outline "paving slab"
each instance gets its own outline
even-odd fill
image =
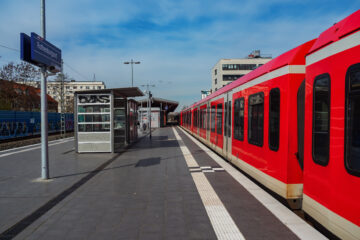
[[[33,223],[18,235],[16,239],[97,239],[216,239],[216,236],[187,167],[177,143],[174,138],[171,128],[154,130],[152,139],[144,138],[116,159],[83,185]]]
[[[30,239],[235,239],[265,239],[299,239],[296,235],[246,189],[228,172],[224,170],[222,163],[215,160],[189,136],[177,128],[170,127],[154,130],[151,140],[148,136],[142,138],[126,151],[120,154],[78,154],[73,151],[74,143],[71,139],[63,142],[54,142],[50,149],[50,165],[52,181],[46,182],[33,181],[40,175],[40,149],[35,146],[0,153],[0,227],[1,233],[20,222],[26,223],[2,239]]]

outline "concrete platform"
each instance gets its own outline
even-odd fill
[[[50,160],[51,180],[46,182],[36,180],[40,175],[40,147],[36,145],[13,150],[0,152],[0,239],[180,239],[325,239],[322,235],[312,228],[245,177],[238,171],[179,128],[164,128],[154,131],[152,139],[145,137],[122,154],[76,154],[73,149],[74,143],[72,139],[50,143]]]

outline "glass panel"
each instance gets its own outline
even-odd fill
[[[86,111],[85,110],[84,106],[78,106],[78,113],[82,113]]]
[[[215,118],[216,110],[216,106],[212,106],[211,109],[211,132],[215,132],[215,122],[216,116]]]
[[[127,132],[126,127],[127,122],[126,117],[126,99],[122,99],[118,98],[120,99],[115,99],[115,104],[116,106],[114,110],[114,117],[113,115],[114,121],[114,148],[115,152],[121,151],[121,149],[123,149],[125,145],[127,140],[127,135],[126,137]]]
[[[270,90],[269,103],[270,103],[269,110],[269,148],[272,150],[277,151],[279,147],[279,138],[280,118],[280,90],[277,88]]]
[[[228,120],[227,121],[228,117],[227,115],[228,109],[227,110],[228,106],[227,102],[225,102],[224,107],[225,105],[224,109],[224,113],[225,111],[224,116],[224,136],[227,136],[227,128],[228,130],[227,126]]]
[[[216,118],[217,126],[217,134],[222,134],[222,124],[223,126],[222,117],[223,110],[222,107],[223,105],[222,104],[218,104],[217,107],[217,120]]]
[[[355,64],[349,68],[346,79],[347,88],[346,89],[346,112],[346,130],[345,139],[346,143],[345,150],[345,165],[347,170],[353,175],[360,177],[360,113],[360,64]]]
[[[232,106],[232,102],[230,101],[229,100],[228,107],[229,111],[228,116],[228,137],[231,137],[231,128],[232,114],[231,115],[232,111],[231,110]]]
[[[241,99],[236,99],[234,103],[234,138],[242,141],[244,137],[244,98],[239,98]]]
[[[249,143],[260,146],[264,145],[263,144],[263,129],[264,107],[264,94],[262,93],[256,93],[258,94],[254,94],[249,97],[249,132],[248,139]]]
[[[93,122],[93,115],[84,115],[85,117],[85,122]]]
[[[329,131],[330,97],[330,79],[328,74],[324,74],[315,78],[313,91],[314,95],[313,100],[313,141],[312,145],[313,149],[313,157],[315,162],[321,165],[327,165],[329,158]]]
[[[78,115],[78,122],[84,122],[85,120],[85,119],[84,115]]]

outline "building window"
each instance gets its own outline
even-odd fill
[[[217,91],[217,88],[215,88],[215,91]]]
[[[73,86],[73,89],[77,89],[77,86]]]
[[[327,166],[329,159],[329,145],[330,135],[329,136],[330,125],[330,78],[329,74],[323,74],[316,77],[314,81],[313,92],[313,118],[312,149],[314,162],[323,166]]]
[[[257,65],[255,64],[223,64],[222,67],[223,70],[252,70],[256,69]]]
[[[214,70],[214,75],[217,75],[217,69]]]
[[[221,103],[217,105],[217,111],[216,115],[217,117],[216,121],[217,129],[217,134],[222,134],[222,124],[223,126],[222,119],[223,108],[222,110],[223,103],[222,105]]]
[[[83,86],[80,86],[80,89],[83,89]]]
[[[360,63],[354,65],[349,68],[346,77],[346,104],[345,108],[346,112],[345,119],[345,165],[348,172],[356,176],[360,176],[360,124],[359,126],[360,118]]]
[[[211,132],[215,132],[215,123],[216,115],[215,117],[216,111],[216,107],[214,104],[211,108]]]
[[[98,86],[98,89],[102,89],[102,87],[100,86]]]
[[[248,126],[249,130],[248,135],[248,142],[254,145],[261,146],[263,145],[263,130],[264,120],[263,122],[264,116],[264,94],[265,93],[261,92],[249,96],[248,107],[248,115],[249,113],[248,122]]]
[[[270,91],[269,100],[269,148],[274,151],[277,151],[279,147],[280,119],[280,90],[279,88],[275,88]]]
[[[214,81],[215,83],[216,85],[217,83],[217,79],[216,77]]]
[[[86,86],[87,91],[89,89],[91,88],[88,86]]]
[[[70,86],[66,86],[66,89],[70,89]]]
[[[239,75],[223,75],[223,81],[232,81],[236,80],[241,77],[245,75],[243,74]]]
[[[243,141],[244,137],[244,105],[245,103],[244,98],[239,98],[234,101],[234,138],[238,140]]]

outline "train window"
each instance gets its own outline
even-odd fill
[[[227,135],[228,130],[227,132],[228,127],[227,129],[227,125],[228,119],[227,121],[228,117],[227,115],[228,109],[227,109],[228,107],[227,102],[225,102],[224,113],[224,136],[228,136]]]
[[[222,110],[223,103],[222,105],[221,103],[217,105],[217,116],[216,114],[217,118],[216,120],[217,126],[217,134],[222,134],[222,124],[223,124],[222,120],[222,116],[223,108]]]
[[[234,137],[235,139],[243,141],[244,137],[244,98],[239,98],[234,101]]]
[[[207,130],[211,129],[210,128],[210,109],[208,106],[206,111],[208,112],[206,112],[207,122]]]
[[[216,110],[216,106],[214,104],[211,108],[211,132],[215,132],[215,121],[216,117],[215,119]]]
[[[274,151],[277,151],[279,147],[280,117],[280,90],[279,88],[275,88],[270,91],[269,100],[269,148]]]
[[[204,114],[203,119],[203,128],[205,131],[206,127],[206,117],[207,117],[206,113],[207,111],[205,107],[203,110],[203,116]]]
[[[348,172],[353,175],[360,177],[360,124],[359,126],[360,118],[360,63],[353,65],[348,69],[346,77],[346,93],[345,132],[345,165]]]
[[[249,96],[248,109],[248,115],[249,113],[248,122],[249,129],[248,138],[248,142],[254,145],[261,146],[263,145],[263,136],[264,114],[264,94],[265,93],[261,92]]]
[[[329,159],[329,143],[330,137],[329,133],[330,125],[330,78],[329,74],[321,74],[315,78],[314,82],[313,91],[313,119],[312,148],[313,158],[314,162],[325,167],[328,163]]]
[[[196,112],[198,112],[196,108],[193,113],[194,115],[194,126],[196,129],[198,122],[198,113]]]
[[[228,111],[229,109],[228,114],[228,137],[231,137],[231,121],[232,117],[231,113],[232,103],[230,100],[228,103]]]

